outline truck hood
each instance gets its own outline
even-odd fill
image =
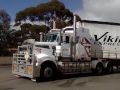
[[[42,54],[45,54],[49,56],[49,57],[52,56],[53,58],[55,51],[55,49],[58,44],[57,42],[35,42],[33,50],[33,53],[37,55],[37,54],[41,54],[42,56],[45,56],[43,55]]]

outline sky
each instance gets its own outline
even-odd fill
[[[83,0],[82,5],[83,6],[81,10],[80,9],[75,12],[78,13],[82,19],[96,20],[100,21],[115,22],[120,23],[120,0]]]
[[[14,21],[17,11],[18,12],[25,9],[26,8],[31,6],[35,6],[41,3],[45,3],[51,0],[0,0],[0,9],[4,9],[11,17],[12,21]],[[59,0],[64,3],[66,7],[67,8],[74,12],[75,11],[79,8],[82,8],[82,0]]]
[[[116,22],[120,23],[120,0],[59,0],[64,3],[66,7],[67,8],[74,13],[78,14],[81,18],[82,19],[92,20],[103,21]],[[41,3],[45,3],[51,0],[0,0],[0,9],[3,9],[7,11],[10,16],[11,16],[12,20],[12,22],[15,18],[16,13],[19,12],[19,11],[31,6],[35,6]]]

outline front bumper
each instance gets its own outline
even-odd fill
[[[40,72],[38,67],[36,67],[36,63],[35,56],[31,54],[31,56],[30,54],[28,60],[25,60],[24,54],[20,54],[16,53],[17,54],[13,54],[12,70],[12,73],[16,75],[20,75],[20,76],[32,78],[39,77],[40,75],[40,73],[38,72]]]

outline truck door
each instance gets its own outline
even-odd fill
[[[62,47],[62,57],[65,58],[70,58],[71,56],[70,41],[70,37],[71,39],[70,35],[64,35],[63,38],[63,42],[61,43]]]

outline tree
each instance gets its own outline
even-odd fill
[[[1,50],[0,55],[5,51],[2,50],[5,50],[9,45],[7,42],[7,34],[8,36],[7,32],[10,26],[10,17],[8,13],[4,10],[0,10],[0,52]]]
[[[0,23],[2,26],[2,28],[1,29],[5,31],[7,31],[9,29],[10,25],[10,19],[11,21],[9,14],[4,10],[0,10]]]
[[[21,25],[21,30],[29,31],[32,26],[31,24],[27,23]]]
[[[0,10],[0,48],[6,48],[8,46],[6,36],[7,38],[7,30],[9,29],[10,25],[10,17],[8,13],[4,10]]]
[[[51,22],[59,20],[61,21],[65,21],[67,20],[69,22],[63,22],[66,23],[72,24],[71,22],[73,19],[73,14],[68,8],[67,10],[65,6],[64,5],[64,4],[57,0],[53,0],[47,3],[44,3],[40,4],[35,7],[29,7],[27,8],[22,11],[21,11],[16,14],[16,22],[27,21],[25,20],[36,21],[44,21],[46,24],[51,25]]]
[[[39,34],[40,32],[47,33],[50,29],[48,26],[44,25],[34,25],[27,23],[25,23],[21,25],[21,30],[17,32],[16,32],[11,36],[13,36],[19,40],[20,41],[22,41],[26,39],[31,38],[37,40],[39,40]],[[14,38],[14,40],[15,40],[15,39]]]
[[[66,23],[62,20],[58,20],[60,19],[56,20],[55,24],[56,22],[56,28],[62,29],[63,28],[68,25],[66,24],[68,23]]]
[[[76,17],[76,21],[81,21],[81,19],[77,14]]]
[[[46,33],[51,29],[49,27],[45,25],[40,25],[42,26],[38,25],[32,25],[32,27],[30,29],[31,33],[31,37],[35,39],[35,40],[39,40],[40,36],[40,34],[39,36],[40,32]]]

